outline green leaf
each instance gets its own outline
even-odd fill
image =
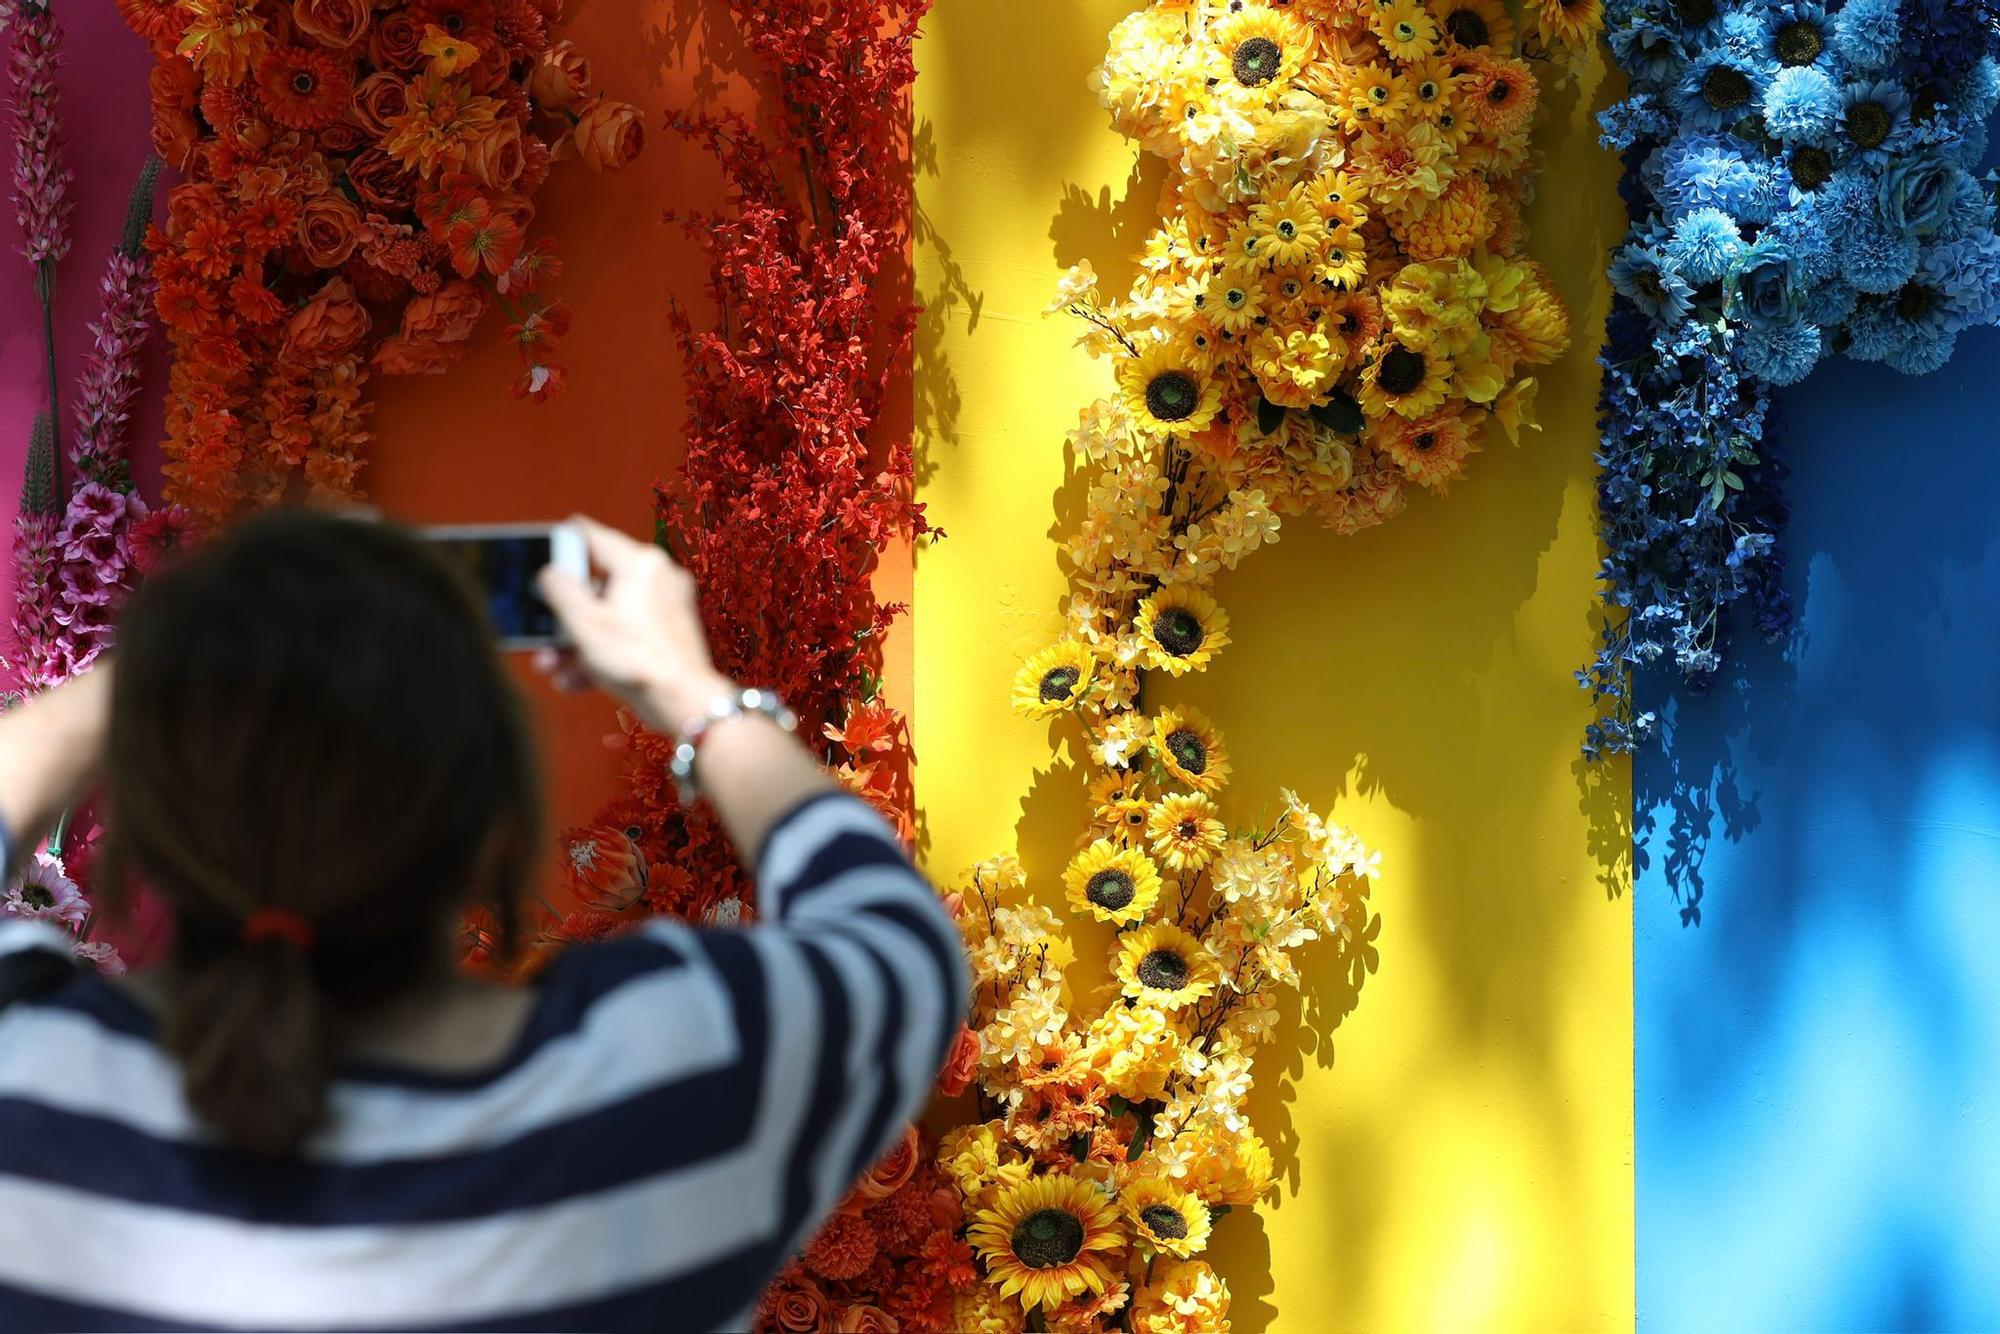
[[[1340,434],[1353,435],[1360,433],[1365,428],[1365,419],[1358,402],[1353,396],[1343,391],[1336,391],[1327,401],[1311,408],[1309,414],[1316,423]]]
[[[1272,434],[1283,425],[1288,409],[1260,396],[1258,406],[1258,426],[1261,433],[1267,435]]]

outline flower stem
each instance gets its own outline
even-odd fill
[[[54,508],[59,515],[66,506],[66,490],[63,474],[63,452],[60,441],[60,421],[59,386],[54,338],[53,313],[55,286],[55,261],[46,257],[36,262],[35,288],[41,307],[43,320],[42,337],[44,345],[52,455]]]

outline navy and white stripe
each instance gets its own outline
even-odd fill
[[[295,1160],[272,1164],[218,1146],[188,1114],[175,1065],[156,1045],[151,1019],[111,983],[48,968],[64,937],[38,924],[0,921],[0,1302],[0,1329],[255,1328],[740,1329],[760,1287],[922,1105],[962,1011],[966,983],[955,929],[880,820],[865,804],[838,794],[809,801],[779,822],[759,859],[762,925],[718,931],[655,922],[613,942],[570,950],[548,973],[516,1050],[474,1076],[355,1066],[333,1087],[329,1128]]]

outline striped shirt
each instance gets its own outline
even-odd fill
[[[0,1329],[745,1329],[762,1286],[922,1106],[962,1012],[965,978],[956,929],[872,809],[836,794],[803,803],[771,832],[757,867],[763,925],[714,931],[661,922],[562,955],[541,981],[516,1049],[496,1067],[471,1076],[350,1065],[331,1089],[329,1126],[294,1159],[261,1161],[223,1148],[190,1117],[176,1064],[157,1046],[154,1020],[114,984],[75,971],[61,933],[42,923],[0,919]]]

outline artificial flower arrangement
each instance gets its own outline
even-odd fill
[[[1393,518],[1413,487],[1446,491],[1492,429],[1513,437],[1534,423],[1532,370],[1566,349],[1569,318],[1546,272],[1525,254],[1530,132],[1541,92],[1531,57],[1574,71],[1589,65],[1600,11],[1593,2],[1512,7],[1493,0],[1318,0],[1288,5],[1174,0],[1122,21],[1093,83],[1117,126],[1172,164],[1162,211],[1126,297],[1106,299],[1086,266],[1066,276],[1055,306],[1088,322],[1082,345],[1114,363],[1118,393],[1087,408],[1070,445],[1089,478],[1082,528],[1066,544],[1072,572],[1065,637],[1021,666],[1012,701],[1029,718],[1075,718],[1094,766],[1089,826],[1062,876],[1063,913],[1034,893],[1014,858],[984,863],[951,898],[973,962],[979,1122],[946,1133],[937,1163],[962,1197],[983,1283],[956,1298],[961,1329],[1133,1330],[1177,1334],[1228,1328],[1229,1285],[1201,1255],[1231,1210],[1253,1207],[1270,1191],[1275,1168],[1247,1108],[1259,1047],[1276,1035],[1278,990],[1305,987],[1312,967],[1355,993],[1375,966],[1374,854],[1287,792],[1277,817],[1250,829],[1231,822],[1225,788],[1232,769],[1222,732],[1196,708],[1150,701],[1146,678],[1200,673],[1230,646],[1229,617],[1212,592],[1218,575],[1277,537],[1282,516],[1310,516],[1349,534]],[[1309,964],[1302,951],[1326,940],[1338,957]]]
[[[557,159],[573,155],[595,170],[617,169],[641,151],[645,131],[637,109],[593,90],[586,57],[550,32],[561,20],[562,0],[117,0],[121,14],[158,57],[151,78],[155,147],[185,179],[170,192],[167,223],[148,237],[159,285],[158,308],[173,350],[165,448],[168,495],[209,520],[280,499],[299,482],[321,497],[354,497],[369,438],[367,388],[371,375],[433,374],[452,366],[491,305],[503,308],[525,367],[513,392],[540,401],[562,391],[566,376],[553,351],[570,324],[570,310],[541,291],[561,270],[550,240],[528,241],[535,200]]]
[[[1631,230],[1610,264],[1615,296],[1603,358],[1600,514],[1607,554],[1603,577],[1613,609],[1597,659],[1579,677],[1603,705],[1584,746],[1588,755],[1633,751],[1655,734],[1659,719],[1632,702],[1632,673],[1666,663],[1697,689],[1713,680],[1727,658],[1732,608],[1741,603],[1761,637],[1779,641],[1792,626],[1780,541],[1787,515],[1776,389],[1803,381],[1824,359],[1845,356],[1921,376],[1945,365],[1962,330],[2000,322],[2000,258],[1992,184],[1978,173],[1988,143],[1986,120],[2000,100],[2000,8],[1977,0],[1608,0],[1608,43],[1631,80],[1631,95],[1603,114],[1604,143],[1623,155]]]

